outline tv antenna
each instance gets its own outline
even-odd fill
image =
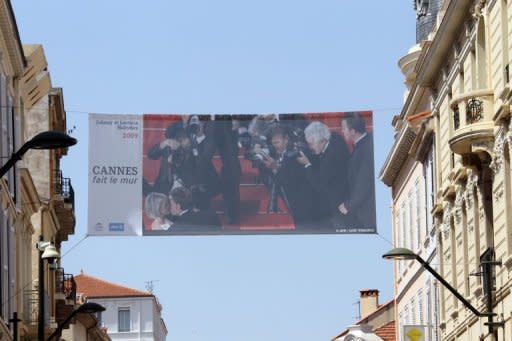
[[[145,286],[146,290],[150,293],[153,294],[154,290],[154,283],[160,281],[158,280],[150,280],[145,282]]]

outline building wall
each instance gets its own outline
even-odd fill
[[[161,318],[159,310],[155,311],[156,301],[153,297],[129,297],[125,298],[92,298],[88,300],[102,305],[107,309],[101,315],[101,322],[102,326],[107,328],[107,332],[113,341],[117,340],[134,341],[138,340],[151,341],[164,341],[166,335],[155,321],[160,321]],[[119,331],[119,309],[129,309],[130,313],[130,331]]]
[[[18,147],[21,140],[19,134],[22,115],[19,87],[19,80],[22,75],[24,66],[24,60],[18,35],[15,29],[16,25],[9,2],[0,0],[0,145],[0,156],[9,156]],[[1,191],[0,198],[0,299],[3,304],[0,310],[0,333],[2,340],[8,340],[12,337],[9,330],[8,319],[12,317],[12,313],[18,309],[16,296],[18,267],[16,259],[16,233],[17,227],[26,222],[18,212],[20,208],[19,185],[19,173],[12,169],[0,182]],[[3,158],[1,165],[7,160]]]
[[[432,224],[428,217],[430,213],[427,194],[427,186],[431,186],[431,182],[427,178],[427,161],[419,162],[413,157],[409,157],[400,170],[392,187],[393,199],[393,238],[395,246],[408,248],[431,262],[433,267],[437,267],[436,247],[437,243],[435,236],[432,232]],[[407,260],[394,261],[396,309],[397,333],[399,340],[404,340],[402,333],[404,325],[425,325],[431,341],[436,340],[438,336],[437,327],[438,322],[437,283],[417,262]]]
[[[495,305],[489,308],[496,314],[494,321],[503,322],[503,326],[495,328],[493,334],[485,324],[487,317],[477,317],[443,286],[439,291],[441,340],[512,340],[512,298],[510,292],[512,285],[512,175],[510,163],[511,157],[512,127],[510,117],[510,71],[512,7],[510,0],[479,1],[465,0],[453,0],[444,3],[442,21],[437,23],[432,41],[424,45],[415,73],[415,80],[398,121],[406,121],[425,108],[419,107],[417,98],[427,95],[432,114],[427,124],[431,126],[435,145],[435,195],[431,216],[433,223],[432,230],[437,240],[437,261],[431,260],[432,265],[438,263],[438,272],[481,313],[488,310],[481,275],[481,257],[488,249],[495,260],[501,261],[504,265],[495,267],[495,289],[491,290]],[[396,271],[397,314],[406,314],[402,302],[410,302],[414,290],[423,280],[412,275],[400,276],[404,270]],[[407,162],[399,164],[400,172],[393,184],[394,210],[400,207],[403,196],[396,188],[407,187],[400,182],[411,166]],[[396,140],[394,148],[404,147],[414,154],[414,143]],[[421,144],[427,134],[420,129],[415,131],[415,140]],[[389,181],[392,167],[388,162],[381,177]],[[395,215],[394,228],[397,234],[402,229],[399,215]],[[398,234],[395,238],[395,245],[402,240]]]

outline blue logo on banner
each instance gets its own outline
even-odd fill
[[[124,223],[109,223],[109,231],[116,232],[123,232],[124,230]]]

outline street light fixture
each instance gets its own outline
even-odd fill
[[[38,341],[44,341],[45,314],[44,293],[44,259],[51,265],[61,256],[53,244],[53,242],[47,242],[43,241],[43,237],[41,235],[39,241],[36,246],[39,252],[39,265],[38,288]]]
[[[42,150],[64,148],[72,146],[76,144],[77,140],[64,133],[57,131],[47,131],[38,134],[28,141],[17,151],[13,153],[11,157],[0,169],[0,178],[6,174],[14,165],[17,161],[21,160],[24,154],[30,149],[38,149]]]
[[[66,326],[73,317],[79,314],[87,314],[85,313],[91,314],[101,312],[106,310],[106,308],[101,305],[97,303],[92,302],[88,302],[82,305],[81,305],[70,314],[57,328],[47,339],[46,341],[50,341],[53,338],[61,333],[63,328]]]
[[[416,260],[429,272],[445,287],[470,310],[478,317],[488,317],[488,322],[486,324],[489,328],[489,332],[492,333],[494,326],[503,326],[503,322],[493,322],[493,316],[498,315],[492,312],[492,294],[490,291],[486,293],[491,303],[488,307],[489,312],[480,312],[455,289],[421,257],[409,249],[405,248],[394,248],[382,256],[384,259],[399,260]],[[497,261],[495,265],[499,263]]]

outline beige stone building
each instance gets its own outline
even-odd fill
[[[20,288],[18,280],[21,269],[17,262],[17,252],[21,235],[31,234],[32,229],[28,217],[21,203],[20,190],[20,182],[29,180],[26,176],[13,169],[0,180],[0,300],[1,304],[0,313],[0,340],[9,340],[12,336],[12,330],[9,321],[17,310],[19,306],[19,298],[16,294]],[[26,64],[11,5],[9,1],[0,1],[0,157],[0,162],[2,166],[22,140],[21,129],[22,116],[20,82]]]
[[[74,209],[74,194],[70,181],[60,173],[60,158],[66,154],[66,148],[48,151],[40,150],[29,151],[0,180],[0,340],[13,340],[15,333],[20,341],[37,339],[38,303],[40,298],[37,290],[40,284],[38,280],[39,251],[35,246],[41,235],[44,241],[53,242],[59,251],[62,242],[74,233],[75,220]],[[43,48],[37,45],[22,46],[10,0],[0,0],[0,164],[4,165],[13,153],[38,133],[52,130],[66,133],[66,118],[62,90],[52,87]],[[79,306],[76,300],[76,285],[72,275],[66,274],[59,260],[54,265],[44,261],[44,280],[45,324],[44,332],[47,337]],[[94,323],[94,317],[80,316],[72,322],[87,329],[88,340],[108,340],[108,336]],[[15,330],[15,324],[10,322],[16,312],[19,321]],[[67,340],[85,340],[80,333]]]
[[[509,0],[446,0],[440,2],[435,21],[427,35],[418,42],[417,52],[410,51],[409,56],[414,61],[406,68],[400,64],[406,76],[407,93],[402,112],[393,121],[395,129],[395,143],[381,172],[381,179],[393,188],[393,230],[395,246],[408,247],[425,259],[480,313],[493,312],[492,322],[485,316],[477,316],[443,286],[439,285],[439,338],[443,340],[512,340],[512,190],[510,165],[512,134],[510,116],[510,73],[512,6]],[[416,206],[425,208],[428,233],[424,233],[423,245],[411,243],[411,234],[403,230],[404,217],[397,213],[403,208],[402,199],[414,181],[418,164],[422,164],[426,191]],[[405,307],[400,303],[413,288],[422,288],[425,280],[432,279],[413,261],[395,262],[395,292],[397,296],[397,314],[406,315]],[[425,251],[426,240],[435,245],[432,255]],[[436,321],[430,318],[425,322],[435,325]],[[434,1],[417,1],[428,4]]]

